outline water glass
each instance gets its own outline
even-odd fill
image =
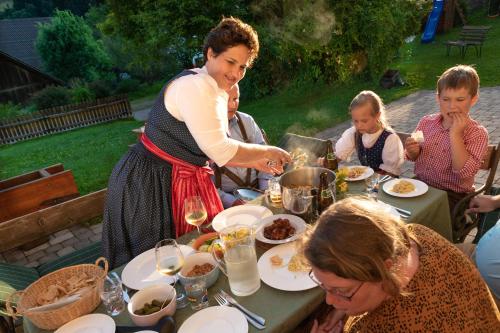
[[[121,281],[111,276],[107,276],[104,280],[102,285],[100,289],[100,296],[103,303],[105,307],[107,313],[111,316],[116,316],[120,314],[125,308],[125,304],[123,296],[123,290]]]
[[[205,280],[201,279],[194,279],[185,284],[184,289],[185,287],[186,294],[192,309],[192,310],[197,311],[205,308],[209,306],[208,294]]]
[[[365,179],[365,183],[367,187],[367,194],[371,197],[376,199],[377,195],[379,188],[379,184],[380,176],[378,173],[374,173],[372,176]]]

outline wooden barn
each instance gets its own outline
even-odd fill
[[[0,103],[5,103],[10,101],[14,103],[22,103],[28,99],[34,93],[49,85],[61,85],[63,82],[43,72],[41,60],[35,48],[35,43],[38,30],[38,23],[47,23],[51,18],[28,18],[26,19],[12,19],[0,20]]]

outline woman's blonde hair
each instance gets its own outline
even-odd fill
[[[382,282],[383,290],[392,296],[403,294],[401,284],[404,277],[401,271],[401,259],[407,257],[411,246],[410,240],[418,242],[401,221],[380,209],[380,205],[374,201],[361,197],[351,197],[343,200],[329,207],[320,217],[315,227],[309,234],[304,244],[304,253],[306,257],[313,266],[325,272],[331,272],[342,278],[351,279],[366,282]],[[392,261],[392,265],[388,265],[387,259]]]
[[[376,116],[379,115],[379,121],[382,127],[383,128],[393,132],[392,128],[389,124],[386,118],[385,106],[381,98],[374,92],[369,90],[364,90],[366,91],[362,91],[357,95],[354,98],[351,102],[349,108],[349,112],[351,115],[353,110],[364,105],[369,104],[372,110],[372,116]]]

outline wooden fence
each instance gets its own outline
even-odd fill
[[[19,141],[88,126],[110,121],[121,118],[126,118],[132,115],[130,104],[126,96],[114,96],[98,100],[96,101],[62,106],[41,110],[33,114],[2,121],[0,121],[0,144],[14,143]]]

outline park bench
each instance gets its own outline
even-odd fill
[[[469,46],[473,46],[476,51],[476,56],[481,57],[482,51],[482,46],[486,38],[487,33],[491,27],[489,26],[464,26],[460,32],[460,36],[458,40],[454,40],[446,41],[445,44],[447,48],[447,56],[449,56],[451,48],[455,47],[459,48],[461,56],[464,57],[466,53]]]

